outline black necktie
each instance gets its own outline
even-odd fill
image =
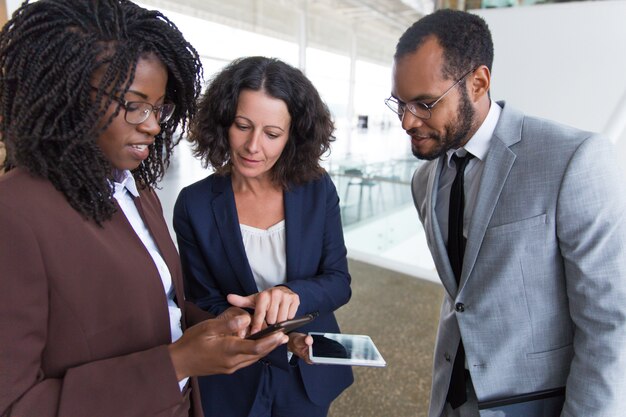
[[[461,274],[466,240],[463,235],[464,193],[464,171],[469,161],[474,156],[468,153],[463,157],[459,157],[455,154],[451,157],[455,163],[457,172],[451,188],[448,221],[448,243],[447,248],[449,258],[456,280],[459,285]],[[465,378],[465,354],[462,342],[460,340],[453,367],[450,384],[447,396],[447,400],[454,410],[467,401]]]

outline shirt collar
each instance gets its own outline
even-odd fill
[[[113,182],[115,189],[114,194],[118,195],[126,190],[134,197],[139,197],[139,193],[133,176],[129,170],[117,171],[114,176],[116,180]]]
[[[487,116],[479,128],[463,147],[456,149],[447,150],[447,160],[448,166],[451,162],[450,161],[453,154],[456,154],[460,157],[464,156],[468,152],[478,159],[484,161],[488,151],[491,139],[500,116],[502,109],[495,101],[491,100],[490,103],[490,108]]]

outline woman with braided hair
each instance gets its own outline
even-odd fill
[[[188,120],[195,114],[202,70],[198,55],[172,22],[158,12],[146,10],[126,0],[42,0],[22,5],[0,32],[0,134],[6,145],[8,172],[0,178],[0,267],[0,416],[92,416],[201,416],[195,376],[231,372],[252,364],[288,339],[279,334],[256,341],[242,339],[251,317],[234,306],[215,320],[184,302],[182,277],[178,256],[163,218],[161,206],[153,189],[167,168],[178,131],[186,133]]]

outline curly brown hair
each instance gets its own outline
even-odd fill
[[[319,178],[324,171],[320,164],[320,159],[330,148],[330,144],[334,139],[334,124],[328,108],[311,82],[301,71],[275,58],[257,56],[236,59],[214,77],[200,100],[197,116],[191,123],[189,140],[193,143],[194,156],[201,158],[204,167],[211,166],[221,175],[228,175],[231,171],[231,159],[228,131],[235,119],[239,96],[243,90],[262,91],[286,104],[291,120],[288,141],[280,157],[271,170],[271,177],[274,183],[286,188],[291,184],[298,185]]]
[[[202,69],[199,55],[174,24],[159,12],[147,10],[127,0],[41,0],[31,4],[24,2],[0,33],[0,136],[7,146],[7,167],[24,167],[34,175],[46,178],[65,196],[71,206],[84,216],[100,224],[111,217],[116,210],[111,187],[112,168],[95,141],[120,112],[121,104],[109,118],[102,119],[114,96],[123,97],[133,82],[138,59],[154,53],[169,71],[165,97],[176,105],[173,115],[162,127],[149,149],[149,157],[132,173],[142,186],[154,186],[162,177],[169,163],[172,150],[180,138],[175,132],[187,132],[187,121],[195,114],[201,89]],[[96,86],[93,74],[97,71],[103,72]]]

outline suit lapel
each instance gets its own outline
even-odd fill
[[[161,255],[169,270],[175,293],[175,300],[181,311],[181,324],[185,326],[184,291],[179,257],[170,235],[163,217],[161,206],[157,202],[157,198],[153,190],[143,190],[140,197],[133,197],[133,201],[143,221],[150,233]],[[152,261],[152,263],[159,274],[158,270]],[[167,297],[162,289],[163,294]]]
[[[461,281],[462,287],[470,275],[475,263],[487,229],[505,183],[516,158],[515,154],[509,147],[521,140],[522,122],[523,118],[521,114],[505,106],[505,102],[499,102],[503,109],[491,140],[489,151],[486,157],[480,185],[472,217],[469,223],[467,245],[465,251]]]
[[[216,176],[213,186],[211,191],[216,194],[211,204],[211,208],[215,219],[215,223],[222,242],[224,251],[232,269],[235,275],[239,280],[246,294],[253,294],[258,292],[246,255],[238,219],[232,186],[230,176],[220,177]]]
[[[296,273],[299,269],[299,263],[300,255],[302,230],[304,223],[302,217],[303,191],[302,187],[296,187],[284,192],[285,221],[286,237],[286,263],[287,281],[292,277],[300,276]]]
[[[457,290],[456,280],[447,255],[447,250],[444,237],[442,235],[435,209],[437,200],[438,185],[443,158],[438,158],[432,165],[430,169],[429,174],[426,197],[426,206],[428,211],[425,217],[426,222],[425,227],[428,241],[431,242],[435,250],[431,250],[435,264],[440,266],[438,269],[442,283],[450,295],[456,294]]]
[[[172,276],[172,280],[175,286],[176,294],[183,294],[181,283],[176,280],[179,263],[179,258],[171,237],[160,211],[160,207],[152,207],[152,204],[148,204],[149,209],[144,209],[144,200],[150,197],[156,198],[156,196],[146,195],[154,191],[144,191],[141,198],[133,198],[136,207],[145,224],[153,238],[156,245]],[[184,300],[177,300],[181,302]]]

